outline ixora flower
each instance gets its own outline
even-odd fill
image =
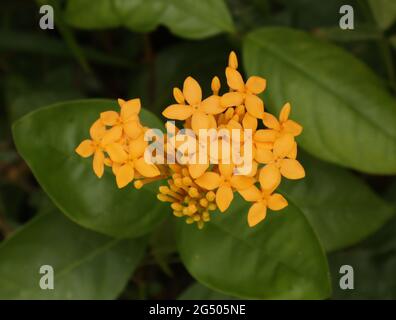
[[[164,108],[163,115],[167,118],[178,122],[166,122],[167,133],[154,139],[159,146],[154,155],[149,141],[153,136],[148,128],[141,123],[139,115],[141,108],[139,99],[126,100],[119,99],[119,112],[113,110],[102,112],[89,129],[91,139],[83,140],[75,151],[84,158],[93,156],[93,170],[99,178],[103,175],[105,165],[112,168],[118,188],[123,188],[131,184],[136,190],[153,181],[164,181],[157,196],[160,201],[169,202],[175,216],[184,218],[187,224],[195,224],[201,229],[214,215],[227,212],[234,200],[234,193],[238,192],[247,203],[252,203],[247,211],[247,223],[252,228],[265,219],[268,210],[277,211],[286,207],[289,202],[280,194],[275,192],[281,182],[282,177],[295,180],[305,177],[304,169],[297,159],[297,145],[296,138],[302,133],[302,126],[289,118],[291,111],[290,102],[284,105],[278,118],[264,110],[264,101],[258,96],[266,89],[266,80],[258,76],[251,76],[245,82],[238,68],[238,60],[235,53],[231,51],[225,71],[228,88],[224,94],[220,94],[221,84],[218,76],[212,77],[211,88],[212,94],[204,99],[200,84],[190,76],[185,79],[182,90],[174,87],[173,94],[176,103]],[[242,166],[235,159],[248,159],[248,169],[244,170],[246,163]],[[216,150],[216,157],[209,155],[203,146]],[[187,149],[180,137],[189,141],[190,145]],[[162,162],[155,161],[162,151]],[[232,153],[233,157],[225,156]]]

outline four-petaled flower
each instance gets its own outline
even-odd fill
[[[217,189],[216,194],[216,203],[221,212],[224,212],[230,205],[233,199],[233,192],[232,188],[239,191],[246,189],[250,187],[254,184],[254,178],[248,176],[238,175],[234,175],[234,171],[235,167],[233,164],[218,164],[219,173],[215,172],[205,172],[202,176],[195,180],[195,183],[201,187],[209,191]]]
[[[93,162],[93,170],[96,175],[100,178],[103,176],[104,170],[105,157],[104,152],[107,146],[115,141],[119,138],[118,133],[113,130],[106,130],[105,126],[99,118],[93,124],[90,129],[90,133],[91,139],[83,140],[75,150],[80,156],[86,158],[94,155]]]
[[[123,99],[118,99],[118,102],[121,109],[119,114],[115,111],[106,111],[101,113],[100,117],[103,123],[107,126],[111,126],[118,133],[120,137],[124,133],[129,137],[133,139],[137,138],[143,131],[143,127],[141,125],[138,117],[141,107],[140,99],[132,99],[128,101],[124,101]]]
[[[187,77],[183,86],[183,91],[177,88],[174,89],[174,96],[177,104],[173,104],[167,107],[162,113],[166,118],[174,120],[186,120],[191,118],[191,127],[197,134],[200,129],[216,128],[216,121],[212,114],[223,112],[220,106],[220,99],[218,96],[214,95],[202,101],[202,91],[200,86],[196,80],[191,77]]]
[[[106,150],[112,162],[113,171],[116,177],[117,187],[122,188],[129,184],[135,178],[135,170],[144,177],[155,177],[160,175],[159,169],[153,164],[147,163],[144,158],[144,153],[147,146],[147,141],[144,140],[144,133],[137,138],[129,142],[127,149],[121,144],[117,143],[112,143],[107,146]]]

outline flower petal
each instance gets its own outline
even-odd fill
[[[213,116],[215,115],[210,115],[208,116],[209,118],[209,129],[216,129],[217,127],[217,122],[215,117]]]
[[[250,172],[246,173],[245,170],[244,165],[236,167],[236,173],[237,173],[241,174],[243,171],[243,175],[250,177],[254,177],[255,176],[257,172],[258,164],[257,162],[253,160],[251,164],[252,165],[251,168]]]
[[[280,130],[280,125],[278,119],[273,115],[269,113],[265,112],[263,118],[263,122],[265,126],[271,129],[278,130]]]
[[[143,133],[143,129],[139,121],[135,121],[131,120],[133,121],[129,121],[126,123],[124,123],[123,128],[127,136],[132,139],[135,139]]]
[[[220,175],[214,172],[207,172],[202,175],[202,176],[195,180],[195,184],[196,183],[201,187],[207,190],[213,190],[219,187],[221,179],[220,180]]]
[[[248,226],[253,227],[265,219],[266,215],[266,206],[265,202],[258,202],[254,204],[253,204],[249,210],[248,215]]]
[[[105,149],[109,156],[111,160],[118,163],[122,163],[126,161],[128,157],[128,156],[123,147],[123,146],[117,143],[111,143]]]
[[[253,202],[260,200],[262,198],[262,194],[258,188],[254,185],[252,185],[252,186],[246,189],[240,190],[238,190],[239,193],[246,201]]]
[[[303,129],[303,127],[299,124],[296,122],[292,120],[288,120],[282,124],[284,125],[283,126],[284,132],[292,134],[293,136],[297,136],[300,135]]]
[[[244,91],[245,87],[245,85],[243,79],[241,75],[236,69],[229,67],[226,68],[226,73],[227,83],[229,87],[235,90],[240,91]]]
[[[211,87],[212,91],[215,95],[217,95],[221,87],[220,79],[216,76],[215,75],[212,79],[211,83]]]
[[[233,187],[238,190],[242,190],[250,188],[254,183],[254,178],[252,177],[240,175],[233,175],[230,181],[232,186]]]
[[[194,105],[200,103],[202,99],[202,92],[201,88],[199,84],[195,79],[190,76],[185,79],[183,86],[183,94],[185,98],[190,105]]]
[[[292,150],[294,146],[294,141],[295,143],[294,137],[290,134],[284,134],[274,142],[274,148],[273,150],[275,157],[283,158],[287,156]]]
[[[281,181],[281,175],[279,169],[273,164],[267,164],[266,166],[261,169],[259,176],[259,181],[262,189],[267,191],[270,190],[274,190],[277,188]]]
[[[102,152],[103,151],[97,150],[94,155],[93,162],[93,170],[96,175],[100,178],[103,176],[104,170],[104,153]]]
[[[185,102],[184,96],[182,92],[179,88],[175,87],[173,90],[173,95],[175,99],[178,104],[184,104]]]
[[[228,66],[234,69],[237,69],[238,67],[238,60],[236,55],[234,51],[231,51],[229,55],[228,64]]]
[[[246,113],[242,121],[243,127],[245,129],[251,129],[253,132],[256,131],[258,124],[258,122],[256,118],[252,116],[248,113]]]
[[[247,80],[246,85],[247,89],[252,93],[256,94],[260,94],[261,93],[265,90],[266,86],[266,80],[263,78],[256,76],[252,76]]]
[[[290,103],[286,103],[282,108],[279,117],[279,121],[283,123],[284,122],[288,120],[290,114],[291,108]]]
[[[79,145],[75,150],[75,152],[79,155],[84,158],[90,157],[95,151],[95,146],[92,141],[92,140],[87,139],[83,141],[82,141]]]
[[[221,113],[226,109],[220,105],[221,98],[218,96],[213,95],[203,100],[200,105],[200,109],[205,113],[215,115]]]
[[[238,92],[229,92],[222,95],[220,102],[222,107],[226,108],[227,107],[238,106],[242,104],[244,99],[244,95],[242,93]]]
[[[163,116],[169,119],[180,120],[185,120],[190,117],[193,113],[194,109],[190,106],[178,104],[175,104],[168,106],[162,113]]]
[[[216,194],[216,203],[221,212],[223,212],[227,210],[231,203],[233,199],[233,194],[232,190],[230,186],[220,186],[217,191]]]
[[[233,174],[234,170],[234,165],[232,164],[226,164],[220,163],[218,166],[219,170],[221,175],[226,178],[230,178]]]
[[[294,179],[292,180],[299,179],[305,177],[305,171],[303,167],[297,160],[293,159],[283,159],[281,163],[280,171],[283,176],[289,179]]]
[[[287,158],[294,159],[296,159],[297,155],[297,144],[295,141],[292,149],[288,155],[287,154]]]
[[[129,183],[133,181],[134,177],[134,167],[129,163],[128,163],[119,167],[116,171],[116,181],[118,188],[122,188],[129,184]]]
[[[264,148],[256,147],[256,151],[254,157],[254,158],[258,163],[267,164],[273,161],[274,160],[274,156],[272,151],[268,149]]]
[[[116,124],[118,119],[119,119],[119,115],[117,112],[113,111],[106,111],[101,113],[100,114],[100,118],[104,125],[105,124],[107,126],[112,126]]]
[[[253,140],[260,142],[274,142],[276,139],[278,132],[274,130],[270,129],[260,129],[255,132]]]
[[[268,207],[270,209],[276,211],[280,210],[288,206],[288,202],[287,201],[281,194],[275,193],[270,196],[267,201]]]
[[[118,170],[121,166],[121,164],[117,163],[111,161],[111,158],[110,160],[112,163],[112,171],[115,176],[117,175],[117,172]]]
[[[117,125],[117,126],[112,127],[110,130],[108,130],[101,141],[101,145],[104,146],[119,140],[121,138],[122,134],[122,127]]]
[[[139,158],[144,155],[145,150],[148,145],[148,142],[144,140],[144,135],[140,135],[137,139],[131,140],[129,143],[129,153],[133,160]]]
[[[247,94],[245,98],[245,106],[250,115],[254,117],[259,119],[263,118],[264,112],[264,104],[262,100],[257,96],[251,94]]]
[[[120,113],[122,118],[124,122],[132,119],[135,120],[137,119],[137,115],[138,115],[141,109],[141,103],[139,98],[135,98],[127,101],[125,101],[120,104],[121,108],[121,112]]]
[[[209,116],[202,112],[198,111],[194,112],[191,118],[191,126],[194,132],[199,133],[199,129],[209,129],[209,128],[211,124],[209,117]]]
[[[99,119],[95,121],[90,128],[90,135],[92,139],[93,140],[97,142],[101,140],[105,134],[106,132],[106,128],[104,124],[102,123],[101,119]]]
[[[206,164],[198,164],[200,163],[194,164],[189,164],[188,167],[189,172],[192,178],[195,179],[203,175],[205,172],[209,167],[209,162]]]
[[[161,174],[159,170],[154,164],[147,164],[143,157],[141,157],[134,162],[135,167],[138,172],[145,177],[155,177]]]

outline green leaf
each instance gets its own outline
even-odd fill
[[[64,13],[65,19],[69,24],[75,27],[85,29],[103,29],[124,26],[139,32],[146,32],[154,30],[159,22],[160,17],[165,7],[165,2],[154,0],[97,0],[93,6],[91,0],[68,0],[66,9]]]
[[[301,161],[305,168],[307,176],[298,182],[285,180],[282,184],[282,190],[304,213],[327,251],[334,251],[355,244],[376,231],[394,214],[394,208],[379,197],[359,178],[346,170],[317,160],[304,154]]]
[[[120,240],[101,235],[78,226],[55,211],[39,215],[23,227],[19,231],[0,246],[0,299],[114,299],[119,295],[144,254],[146,241],[142,239]],[[49,265],[53,267],[54,273],[54,290],[44,290],[39,287],[40,278],[44,275],[39,273],[42,265]]]
[[[157,200],[154,193],[158,185],[154,182],[139,190],[129,187],[121,189],[117,188],[114,177],[109,167],[101,179],[96,178],[92,170],[92,158],[84,159],[78,156],[74,150],[83,139],[89,138],[89,129],[91,125],[99,116],[100,112],[111,109],[118,110],[117,102],[110,100],[81,100],[65,103],[61,103],[40,109],[27,115],[16,122],[13,127],[14,138],[18,151],[28,164],[38,181],[57,206],[70,218],[78,224],[93,230],[117,237],[138,237],[152,230],[166,216],[167,206]],[[143,109],[141,115],[142,123],[154,128],[162,128],[162,123],[151,113]]]
[[[175,237],[174,226],[174,216],[169,215],[167,219],[152,232],[149,242],[150,248],[150,253],[153,257],[156,262],[161,268],[164,273],[171,277],[173,276],[173,272],[168,262],[172,260],[172,256],[177,252],[177,245]]]
[[[244,66],[249,75],[254,74],[268,78],[268,89],[265,97],[273,112],[278,112],[285,102],[291,101],[292,107],[292,118],[300,122],[304,127],[304,131],[299,140],[303,148],[321,159],[369,173],[380,174],[396,173],[396,101],[386,90],[383,84],[365,65],[342,49],[314,38],[303,32],[284,28],[263,28],[252,32],[244,40]]]
[[[237,196],[232,205],[225,214],[217,213],[211,221],[200,230],[193,226],[181,223],[178,235],[179,252],[186,267],[193,277],[208,287],[226,294],[242,298],[263,299],[319,299],[329,297],[330,289],[327,261],[322,248],[311,227],[301,211],[290,202],[288,207],[279,212],[268,212],[266,219],[254,228],[249,228],[247,224],[247,213],[251,204]]]
[[[334,41],[347,43],[356,42],[382,40],[383,36],[376,28],[370,25],[359,24],[355,29],[351,30],[344,30],[337,26],[324,28],[320,28],[315,30],[315,36],[322,38],[325,40],[330,40]]]
[[[186,289],[178,298],[180,300],[231,300],[236,299],[236,298],[229,296],[223,294],[212,290],[208,288],[197,282],[196,282]]]
[[[64,14],[66,22],[75,27],[85,29],[103,29],[124,26],[134,31],[143,32],[153,31],[160,24],[164,24],[175,34],[182,37],[195,39],[208,37],[223,32],[233,32],[234,28],[231,16],[223,0],[202,0],[198,2],[193,0],[184,0],[184,1],[172,0],[96,0],[94,7],[91,0],[69,0]]]
[[[234,27],[232,18],[226,5],[223,0],[202,0],[198,1],[194,0],[186,0],[182,1],[176,0],[170,0],[165,12],[161,19],[162,23],[168,27],[172,33],[182,37],[193,39],[199,39],[208,37],[223,32],[234,33]]]
[[[379,27],[384,30],[389,28],[396,20],[396,2],[393,0],[368,0],[368,2],[371,8],[374,17]]]

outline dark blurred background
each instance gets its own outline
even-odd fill
[[[165,27],[161,26],[149,33],[138,33],[121,27],[102,30],[80,30],[72,28],[56,16],[62,11],[55,11],[55,30],[41,30],[39,26],[39,6],[47,1],[15,0],[0,0],[0,221],[0,239],[5,239],[43,208],[52,205],[33,177],[29,169],[14,148],[10,129],[13,121],[33,110],[60,101],[90,97],[125,98],[141,97],[143,107],[158,113],[171,101],[172,87],[181,85],[186,76],[193,75],[207,90],[213,75],[222,76],[228,52],[233,49],[239,53],[241,37],[249,31],[260,26],[272,25],[285,26],[308,31],[313,35],[338,44],[365,62],[381,77],[387,82],[390,91],[394,91],[396,83],[394,61],[396,40],[396,24],[392,25],[384,31],[379,31],[367,1],[347,1],[355,10],[355,33],[346,35],[339,30],[339,8],[346,1],[289,0],[227,0],[227,4],[238,30],[234,35],[222,34],[198,40],[190,40],[175,36]],[[165,243],[160,253],[153,252],[146,258],[120,298],[175,298],[193,281],[177,258],[173,239],[153,239],[153,241]],[[380,193],[390,182],[390,178],[363,176]],[[63,10],[66,1],[55,1],[57,10]],[[393,293],[396,297],[396,287]]]

